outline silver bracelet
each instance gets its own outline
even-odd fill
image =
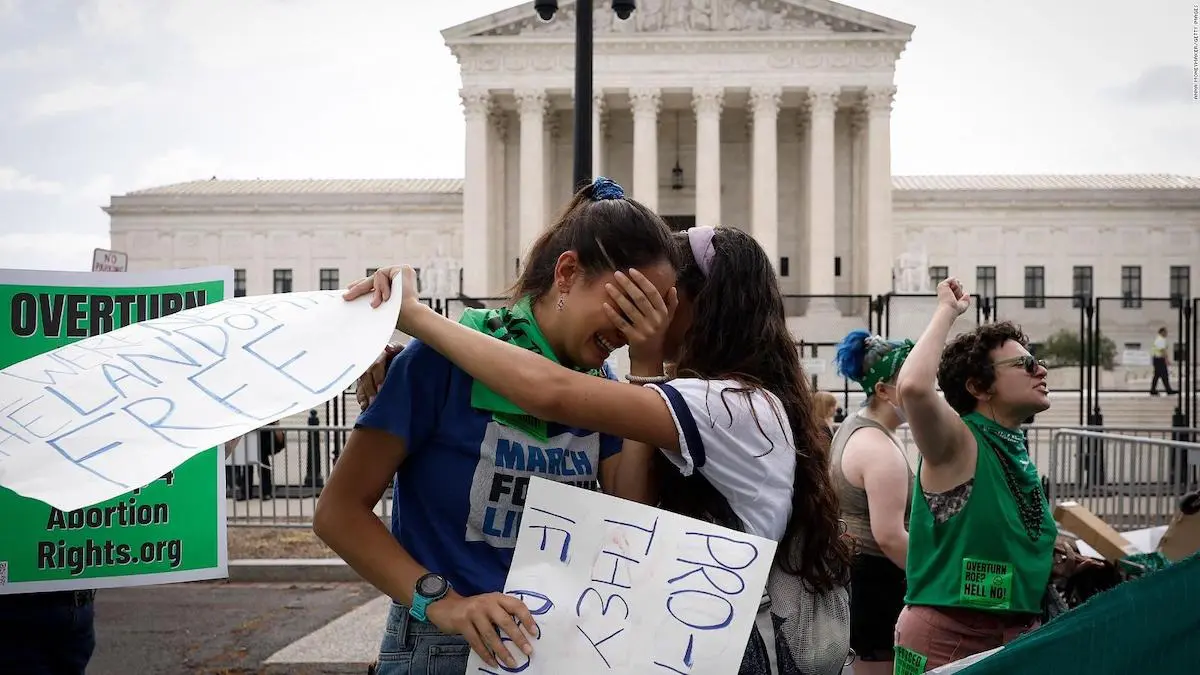
[[[639,376],[628,374],[625,377],[628,382],[636,384],[659,384],[668,382],[672,379],[667,375],[651,376]]]

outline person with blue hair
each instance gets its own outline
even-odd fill
[[[909,510],[914,475],[895,432],[905,421],[896,386],[897,375],[914,344],[911,340],[890,341],[864,330],[854,330],[839,343],[835,359],[839,374],[861,386],[866,398],[862,407],[841,423],[831,443],[831,469],[847,531],[857,544],[851,568],[850,594],[851,622],[850,644],[858,658],[854,668],[856,675],[892,674],[894,655],[894,630],[897,619],[904,606]]]

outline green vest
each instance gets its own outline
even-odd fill
[[[911,515],[907,565],[907,604],[1019,613],[1040,613],[1042,600],[1050,577],[1057,530],[1036,469],[1027,452],[1024,437],[975,412],[961,418],[977,441],[978,455],[974,484],[966,505],[946,522],[936,524],[921,487],[921,459],[918,463]]]

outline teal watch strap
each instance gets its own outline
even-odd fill
[[[427,609],[433,603],[445,597],[450,589],[450,583],[443,577],[433,573],[427,573],[418,580],[414,587],[413,600],[409,613],[412,618],[422,622],[427,622]]]
[[[413,602],[409,610],[410,616],[418,621],[425,622],[427,621],[426,609],[433,601],[418,595],[414,595]]]

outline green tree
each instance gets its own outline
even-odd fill
[[[1041,344],[1038,350],[1038,356],[1047,362],[1048,368],[1058,368],[1081,365],[1083,346],[1078,333],[1069,329],[1062,329],[1052,335]],[[1100,334],[1099,339],[1099,347],[1091,365],[1095,365],[1095,359],[1097,355],[1101,367],[1106,370],[1113,370],[1117,352],[1116,344],[1106,336]]]

